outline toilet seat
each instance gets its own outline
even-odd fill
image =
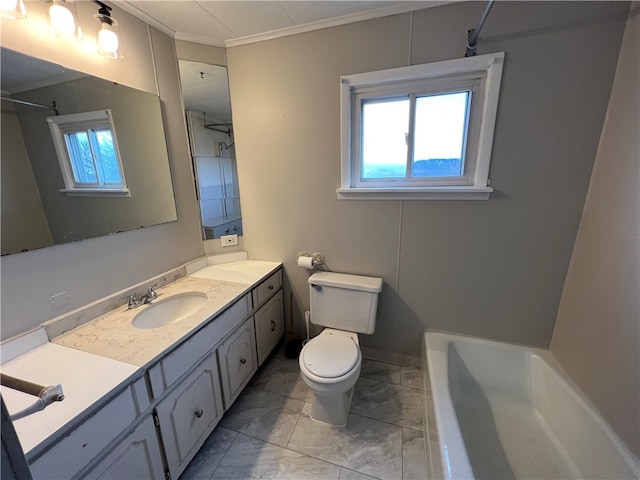
[[[341,336],[321,334],[310,341],[302,351],[302,360],[305,368],[314,375],[324,378],[335,378],[343,376],[352,370],[356,365],[360,357],[358,347],[352,338]]]

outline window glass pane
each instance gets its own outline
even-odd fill
[[[409,101],[407,97],[378,101],[362,102],[362,117],[361,134],[362,138],[361,153],[361,179],[400,178],[406,178],[407,150],[407,136],[409,120]]]
[[[65,134],[65,139],[70,159],[74,177],[75,183],[85,183],[96,184],[98,181],[97,173],[95,169],[87,132],[81,131]]]
[[[458,92],[454,93],[417,97],[416,102],[414,148],[412,166],[412,177],[452,177],[463,176],[463,157],[467,126],[467,115],[470,92]]]
[[[94,147],[96,158],[96,162],[100,171],[102,183],[109,184],[122,184],[122,179],[116,154],[113,142],[112,132],[108,129],[97,129],[91,131],[94,142]]]

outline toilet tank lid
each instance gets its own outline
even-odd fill
[[[376,293],[381,291],[383,282],[382,278],[330,272],[316,272],[309,277],[308,283],[312,285],[336,287],[340,288],[363,291]]]

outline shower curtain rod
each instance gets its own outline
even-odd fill
[[[2,100],[20,104],[35,107],[53,110],[57,116],[60,115],[55,101],[52,101],[52,105],[45,105],[12,98],[3,96],[0,96]]]
[[[467,46],[466,50],[465,57],[474,56],[476,55],[476,44],[481,30],[486,20],[493,5],[494,0],[489,0],[481,17],[477,27],[474,29],[468,30],[467,35]]]

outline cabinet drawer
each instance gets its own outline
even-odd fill
[[[261,365],[280,339],[284,333],[283,302],[283,294],[281,290],[254,314],[258,360],[258,365]]]
[[[162,457],[153,419],[150,414],[146,420],[135,428],[120,444],[107,455],[83,478],[88,479],[112,480],[135,479],[164,480],[165,476],[163,468]]]
[[[253,303],[254,308],[258,308],[262,305],[282,287],[282,271],[280,269],[257,286],[252,293],[254,294]]]
[[[229,308],[211,321],[207,325],[149,369],[151,387],[154,398],[158,398],[161,394],[178,380],[206,354],[227,333],[249,315],[248,296],[244,296]]]
[[[171,478],[176,479],[192,459],[222,416],[224,412],[220,389],[217,359],[213,351],[179,386],[157,405],[156,410],[159,422]]]
[[[223,396],[225,404],[225,408],[228,409],[250,379],[257,369],[255,338],[255,331],[252,317],[241,325],[217,350],[220,364]]]
[[[34,479],[71,478],[83,468],[100,453],[113,440],[130,425],[134,422],[140,413],[136,392],[145,389],[144,380],[140,379],[135,384],[130,386],[98,410],[94,414],[65,436],[49,450],[31,464],[30,469]]]

